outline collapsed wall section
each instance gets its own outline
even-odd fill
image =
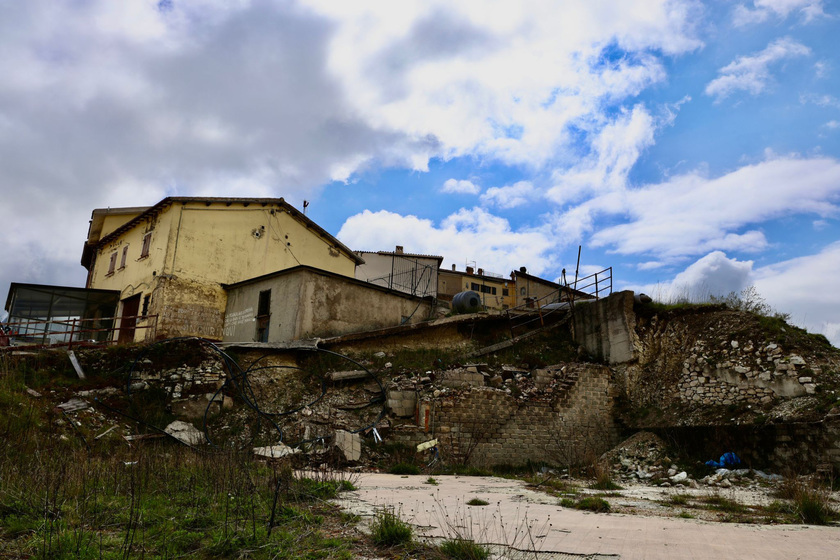
[[[417,419],[422,431],[412,434],[403,434],[404,439],[413,443],[437,438],[444,461],[472,465],[521,465],[528,461],[556,464],[578,464],[597,457],[618,442],[618,431],[613,412],[615,396],[610,384],[610,369],[594,364],[569,364],[555,370],[554,379],[536,394],[524,399],[504,390],[481,386],[475,386],[455,392],[424,399],[419,402]]]

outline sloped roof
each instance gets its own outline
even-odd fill
[[[175,196],[165,198],[153,206],[145,208],[103,209],[95,209],[92,214],[92,226],[82,254],[82,265],[87,268],[94,248],[109,242],[135,227],[147,219],[155,216],[163,211],[169,206],[179,203],[185,205],[189,203],[222,204],[240,204],[247,206],[252,204],[264,206],[273,205],[280,206],[293,217],[337,249],[344,253],[357,264],[363,264],[364,260],[336,238],[289,204],[282,198],[249,198],[207,197],[187,197]],[[101,238],[92,239],[94,232],[94,216],[103,214],[107,213],[132,212],[142,209],[141,213],[112,232]]]

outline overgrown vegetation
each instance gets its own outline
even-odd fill
[[[486,560],[490,557],[490,552],[488,548],[468,539],[455,538],[443,541],[440,546],[440,551],[448,558],[455,560]]]
[[[0,363],[0,493],[0,556],[20,558],[249,558],[353,558],[350,540],[333,538],[334,528],[344,522],[335,507],[323,501],[353,487],[352,482],[330,470],[297,475],[288,464],[258,462],[247,452],[206,450],[198,452],[164,439],[128,443],[118,436],[97,438],[75,423],[74,418],[55,412],[50,403],[24,393],[28,386],[46,392],[65,383],[62,371],[51,377],[52,358],[48,357],[16,362],[4,354]]]
[[[413,530],[410,525],[401,519],[398,514],[392,509],[383,509],[378,512],[370,528],[372,539],[377,545],[389,547],[408,544],[413,540]]]

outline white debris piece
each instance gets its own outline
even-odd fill
[[[165,429],[165,433],[188,445],[197,445],[205,442],[205,437],[203,433],[189,423],[177,420],[168,425]]]
[[[273,458],[279,458],[299,453],[302,451],[297,448],[292,448],[282,443],[275,444],[277,445],[253,448],[254,454],[262,457]]]

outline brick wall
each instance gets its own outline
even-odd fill
[[[553,380],[540,379],[542,385],[549,383],[543,393],[526,398],[488,387],[473,387],[434,398],[424,398],[420,401],[418,418],[421,428],[418,432],[399,434],[402,440],[410,444],[437,438],[443,461],[486,466],[503,464],[520,465],[528,461],[545,462],[557,465],[582,463],[596,457],[617,443],[619,434],[612,413],[614,396],[610,381],[610,370],[603,366],[588,364],[569,364],[564,368],[541,371],[543,377],[554,372]],[[424,431],[427,408],[430,412],[428,431]]]

